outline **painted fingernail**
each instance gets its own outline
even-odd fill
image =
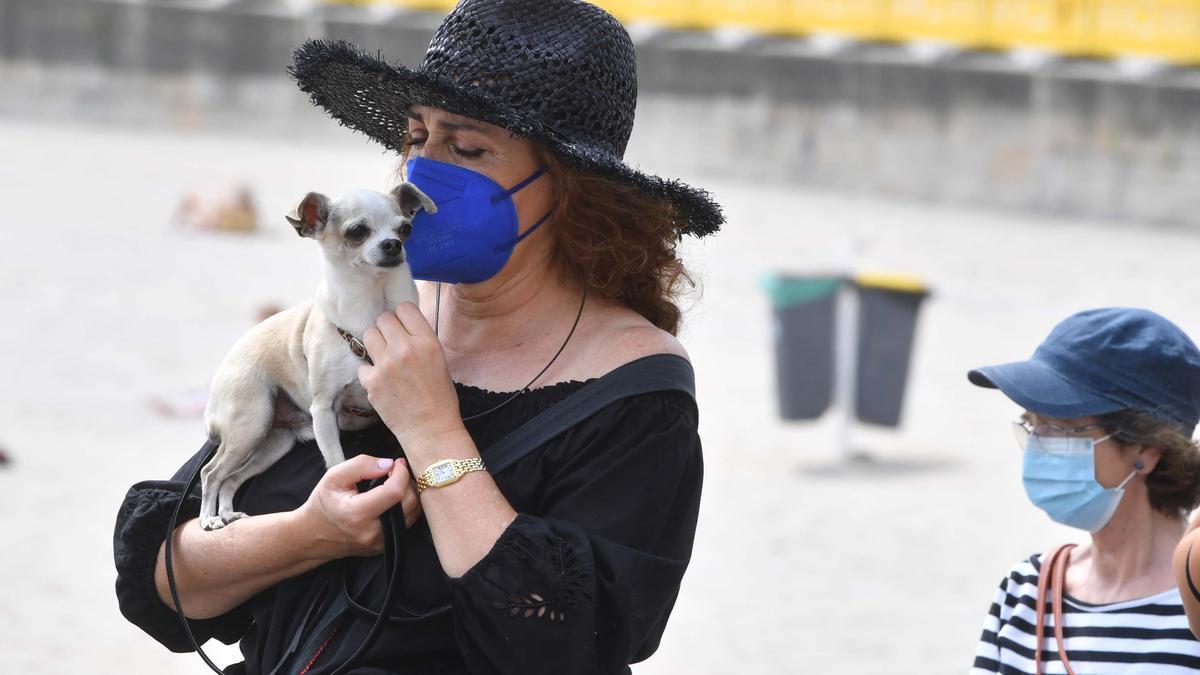
[[[377,460],[377,465],[380,470],[386,470],[390,468],[393,464],[393,460],[389,458],[381,458]]]

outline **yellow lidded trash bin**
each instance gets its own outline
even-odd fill
[[[909,275],[876,273],[859,275],[853,280],[858,296],[857,338],[854,379],[854,413],[858,420],[871,424],[894,427],[899,425],[905,396],[919,310],[930,293],[927,285],[920,279]]]

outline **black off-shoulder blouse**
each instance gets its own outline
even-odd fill
[[[424,620],[389,623],[351,672],[358,675],[411,674],[624,673],[656,650],[690,558],[699,507],[703,468],[695,402],[688,394],[674,391],[640,394],[617,401],[493,477],[519,515],[484,558],[459,579],[447,578],[440,565],[424,518],[405,536],[396,593],[399,607],[416,614],[434,613]],[[198,640],[239,641],[245,661],[227,671],[252,675],[298,672],[307,665],[309,675],[332,673],[357,649],[370,628],[371,618],[351,613],[329,626],[316,625],[322,612],[342,591],[344,577],[377,609],[385,590],[379,557],[342,562],[334,562],[285,581],[220,617],[191,623]],[[202,453],[198,454],[170,480],[141,482],[129,489],[117,518],[114,542],[119,606],[125,617],[174,652],[192,650],[175,615],[157,596],[153,571],[171,512]],[[305,501],[325,469],[315,442],[303,443],[239,492],[237,508],[252,515],[295,509]],[[533,390],[492,414],[466,424],[475,444],[482,449],[588,383],[570,382]],[[382,424],[342,436],[346,455],[403,456],[395,439]],[[463,416],[488,410],[510,396],[456,384]],[[184,503],[184,519],[198,515],[198,490]],[[327,637],[328,643],[314,661],[317,646]]]

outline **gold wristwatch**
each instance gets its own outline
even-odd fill
[[[479,457],[468,459],[447,459],[436,462],[432,465],[416,479],[417,491],[421,493],[428,488],[440,488],[455,483],[468,473],[478,471],[487,471],[486,467]]]

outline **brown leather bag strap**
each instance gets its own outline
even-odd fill
[[[1047,600],[1052,603],[1052,612],[1055,622],[1054,630],[1060,658],[1070,675],[1074,675],[1067,658],[1062,635],[1062,621],[1061,598],[1070,551],[1075,548],[1076,544],[1067,544],[1056,548],[1042,558],[1043,562],[1039,574],[1035,634],[1036,645],[1035,652],[1035,671],[1037,675],[1042,675],[1042,658],[1045,633],[1045,617]]]
[[[1070,560],[1071,551],[1075,546],[1069,545],[1064,547],[1060,555],[1051,584],[1052,603],[1054,622],[1054,631],[1058,653],[1068,675],[1075,675],[1068,659],[1064,638],[1063,597],[1065,593],[1065,576]]]
[[[1036,617],[1035,624],[1035,675],[1042,675],[1041,667],[1045,624],[1045,606],[1049,585],[1050,573],[1055,559],[1061,549],[1056,548],[1049,553],[1042,556],[1038,579],[1038,586],[1035,610]]]

